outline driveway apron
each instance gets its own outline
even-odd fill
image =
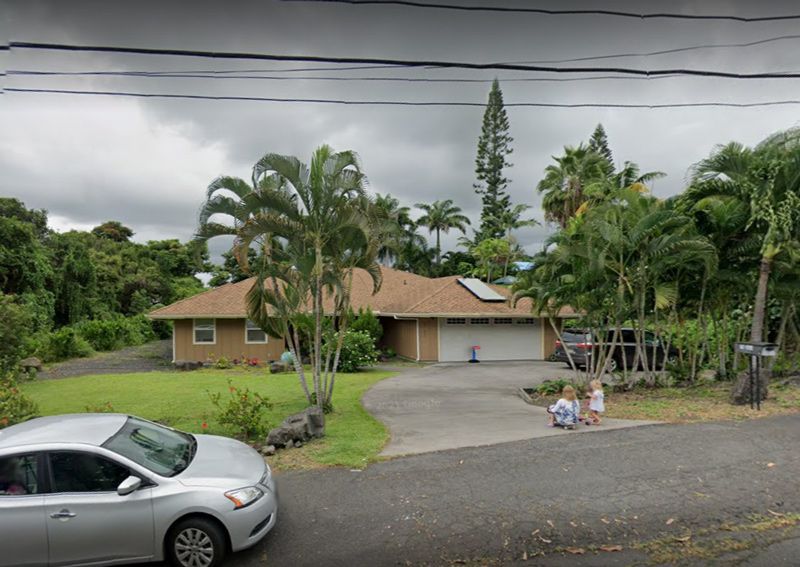
[[[601,426],[578,425],[574,431],[546,427],[547,416],[544,408],[525,403],[517,393],[519,387],[532,387],[547,379],[554,379],[564,374],[564,366],[552,362],[522,362],[466,364],[438,364],[405,372],[378,383],[365,394],[362,401],[365,408],[389,427],[391,439],[381,454],[391,456],[486,445],[556,435],[569,435],[649,424],[656,422],[611,419],[604,419]]]

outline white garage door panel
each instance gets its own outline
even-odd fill
[[[517,324],[507,325],[447,325],[444,320],[440,320],[440,361],[465,361],[470,358],[472,345],[479,345],[478,360],[521,360],[542,359],[541,319],[532,325],[521,325]]]

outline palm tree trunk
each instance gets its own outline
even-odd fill
[[[766,312],[766,306],[768,283],[771,270],[772,259],[769,257],[762,257],[760,264],[758,285],[754,303],[750,342],[759,342],[763,340],[764,336],[764,327]]]
[[[315,317],[313,365],[314,386],[317,405],[322,411],[324,403],[324,394],[321,390],[322,335],[323,317],[322,269],[322,249],[321,245],[318,241],[315,248],[316,257],[315,276],[315,281],[316,287],[314,291],[314,313]]]
[[[440,230],[438,227],[436,230],[436,254],[437,272],[441,265],[441,255],[440,234]]]

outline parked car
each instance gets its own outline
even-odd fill
[[[0,567],[103,565],[167,560],[179,567],[217,567],[228,553],[245,549],[259,542],[275,525],[277,516],[276,488],[270,469],[259,454],[249,446],[229,438],[184,433],[137,417],[117,414],[81,414],[39,418],[0,430]]]
[[[557,340],[553,357],[554,360],[569,364],[566,350],[568,349],[574,363],[578,368],[585,368],[593,356],[596,356],[599,349],[598,342],[589,330],[577,328],[567,328],[562,331],[562,341]],[[619,339],[607,366],[608,370],[613,372],[623,368],[623,361],[627,369],[633,369],[636,352],[636,341],[634,328],[621,328],[621,345]],[[649,331],[645,331],[645,341],[648,363],[652,366],[654,348],[655,350],[656,369],[660,369],[666,360],[671,361],[677,358],[679,352],[671,345],[668,350],[661,340]],[[614,330],[608,330],[603,348],[610,349],[615,334]],[[644,361],[640,361],[640,367]]]

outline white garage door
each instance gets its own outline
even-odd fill
[[[470,358],[472,345],[479,345],[478,360],[527,360],[543,358],[542,331],[541,319],[499,318],[443,318],[439,320],[440,361],[465,361]]]

